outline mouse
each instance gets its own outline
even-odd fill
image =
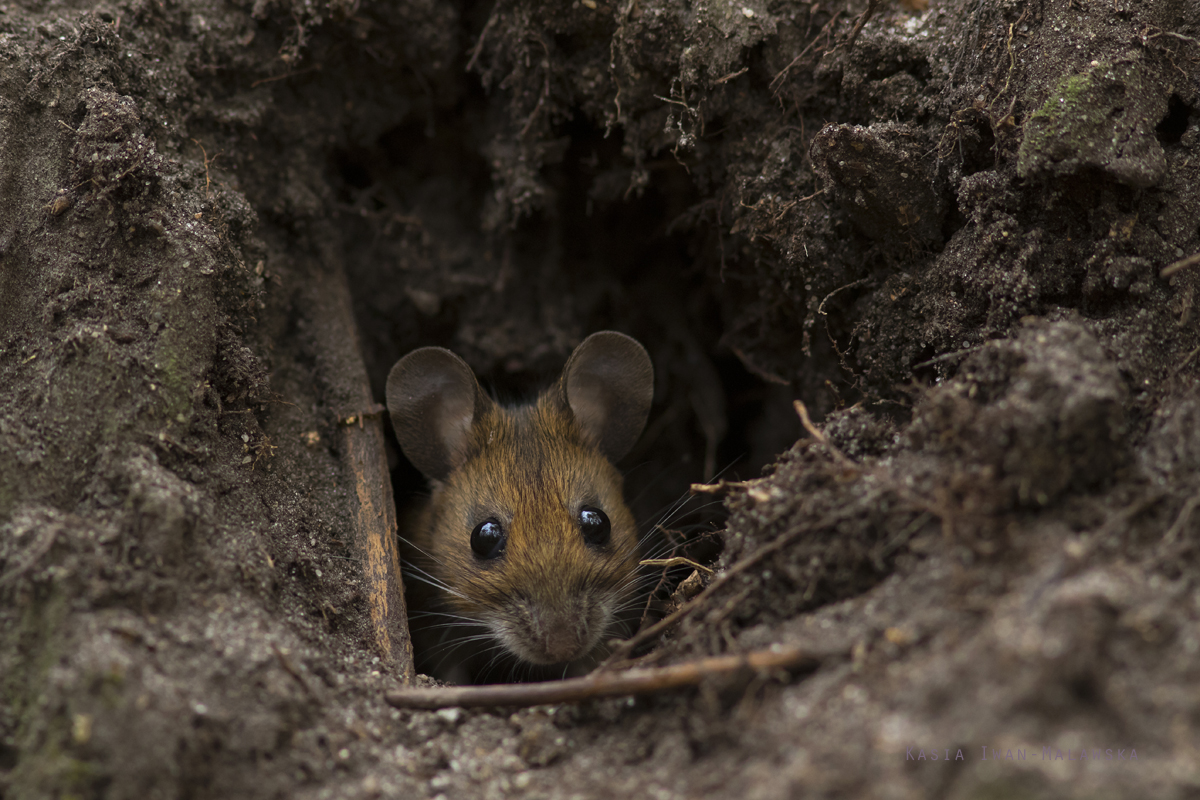
[[[502,404],[485,392],[467,362],[446,348],[426,346],[404,355],[390,370],[386,385],[387,410],[404,456],[429,480],[430,495],[405,523],[411,603],[426,623],[412,625],[420,671],[450,683],[484,683],[499,675],[510,680],[581,675],[603,660],[610,640],[626,631],[638,591],[641,548],[636,522],[624,498],[623,477],[615,465],[641,437],[654,395],[654,370],[645,348],[634,338],[612,330],[590,334],[572,351],[557,381],[528,403]]]

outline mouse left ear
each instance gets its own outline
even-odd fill
[[[653,398],[654,378],[651,360],[641,344],[627,335],[612,331],[601,331],[586,338],[573,352],[564,369],[560,384],[564,398],[585,433],[609,460],[615,462],[629,451],[642,433]]]
[[[387,405],[397,438],[406,457],[427,477],[443,481],[467,459],[472,424],[491,402],[481,389],[474,374],[466,362],[450,351],[439,347],[424,347],[409,353],[394,365],[388,375],[386,386]]]

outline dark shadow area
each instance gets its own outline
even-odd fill
[[[1178,144],[1187,130],[1192,110],[1178,94],[1173,93],[1169,100],[1167,113],[1155,128],[1156,137],[1164,145]]]

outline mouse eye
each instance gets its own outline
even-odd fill
[[[506,535],[500,523],[494,519],[489,518],[476,526],[472,532],[470,541],[471,547],[476,556],[485,559],[493,559],[498,557],[503,553],[506,541]]]
[[[602,510],[589,506],[584,506],[580,512],[579,521],[581,531],[586,543],[591,547],[602,548],[609,544],[611,533],[611,525],[608,517]]]

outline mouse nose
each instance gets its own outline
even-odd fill
[[[587,637],[587,620],[578,614],[552,611],[538,615],[534,639],[546,663],[563,663],[571,661],[582,656]]]

